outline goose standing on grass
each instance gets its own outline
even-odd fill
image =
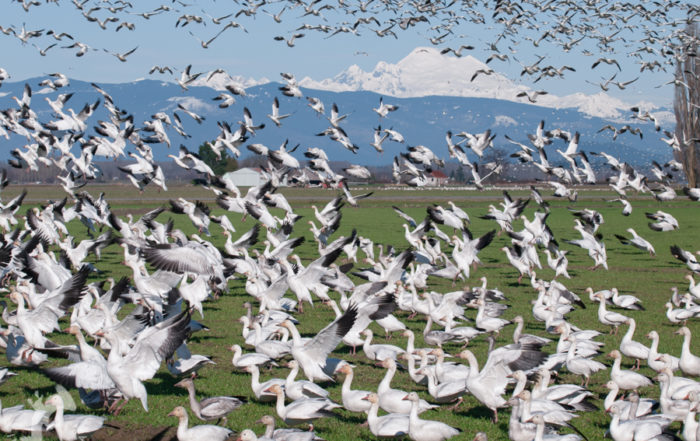
[[[461,431],[444,423],[437,421],[424,420],[419,418],[418,414],[420,399],[416,392],[411,392],[402,399],[411,402],[411,409],[409,415],[409,437],[415,441],[443,441],[459,434]]]
[[[621,308],[631,310],[644,310],[644,308],[641,304],[641,300],[633,295],[620,295],[617,288],[611,288],[612,295],[610,299],[614,305]]]
[[[576,375],[579,375],[583,377],[581,384],[582,386],[587,387],[590,379],[591,374],[606,368],[604,364],[592,359],[578,355],[576,351],[577,344],[577,338],[571,334],[567,339],[572,343],[569,346],[565,365],[568,371]]]
[[[378,416],[379,400],[377,394],[371,393],[363,398],[371,404],[367,416],[367,420],[369,428],[372,434],[378,437],[402,437],[409,433],[409,415],[405,413],[390,413],[386,415]]]
[[[325,441],[318,436],[315,432],[296,428],[283,428],[275,429],[275,418],[269,415],[265,415],[256,421],[256,424],[265,424],[265,432],[262,438],[266,440],[285,441]]]
[[[227,420],[226,416],[244,403],[240,399],[233,397],[225,396],[221,396],[206,398],[201,400],[197,400],[193,378],[186,378],[175,384],[176,387],[185,388],[188,392],[190,407],[193,413],[201,420],[205,421],[218,420],[223,420],[224,426]]]
[[[620,421],[621,412],[618,406],[614,404],[609,408],[605,410],[613,416],[609,426],[609,432],[614,441],[652,440],[653,439],[674,439],[673,436],[663,437],[658,437],[664,433],[668,424],[664,425],[657,419],[647,421],[643,419],[633,419],[625,421]]]
[[[620,352],[626,356],[631,358],[636,359],[636,364],[635,369],[639,370],[641,360],[646,360],[649,356],[649,348],[639,342],[632,340],[636,327],[636,323],[634,319],[630,318],[625,322],[629,326],[628,330],[623,337],[620,343]]]
[[[620,411],[620,416],[621,420],[628,420],[637,418],[651,413],[659,406],[659,402],[657,400],[646,398],[641,400],[637,399],[637,402],[633,404],[631,401],[619,400],[615,400],[620,388],[614,381],[610,380],[604,385],[609,391],[604,400],[604,408],[606,409],[610,408],[613,404],[617,405]]]
[[[645,336],[653,341],[649,349],[649,355],[647,359],[647,365],[656,372],[661,372],[668,364],[661,359],[661,355],[664,355],[668,357],[670,364],[670,369],[674,371],[679,369],[679,360],[677,357],[673,357],[667,354],[662,354],[658,353],[659,337],[658,333],[656,331],[652,330]]]
[[[345,378],[342,385],[341,394],[342,401],[344,409],[354,412],[369,412],[371,405],[370,401],[364,399],[371,393],[363,390],[352,390],[351,385],[354,375],[352,367],[348,364],[344,364],[338,368],[336,372],[345,374]]]
[[[387,358],[396,359],[398,355],[404,352],[404,349],[394,345],[384,344],[370,344],[373,337],[373,333],[370,329],[366,329],[360,333],[366,337],[363,344],[363,350],[365,354],[370,360],[381,361]]]
[[[88,437],[101,428],[104,423],[104,417],[92,415],[64,415],[64,403],[62,397],[57,394],[47,399],[45,405],[56,407],[56,412],[53,422],[46,429],[54,429],[60,441],[75,441],[83,438]]]
[[[303,380],[295,380],[299,370],[299,364],[294,360],[292,360],[287,363],[286,367],[290,369],[290,371],[285,381],[284,388],[286,397],[292,401],[305,398],[328,398],[329,392],[323,388],[309,381]]]
[[[397,367],[395,360],[390,357],[380,362],[380,366],[386,368],[387,372],[378,386],[377,393],[379,401],[379,406],[384,410],[390,413],[397,413],[408,414],[411,410],[411,403],[406,401],[402,401],[402,398],[406,396],[406,392],[401,390],[391,388],[391,381],[395,374]],[[420,400],[418,411],[420,413],[430,409],[438,407],[431,404],[424,400]]]
[[[185,408],[181,406],[176,406],[167,416],[173,416],[178,418],[179,422],[177,430],[177,437],[179,441],[200,441],[204,440],[209,441],[224,441],[233,433],[230,429],[213,425],[201,425],[190,427],[188,427],[188,416]]]
[[[466,381],[466,385],[470,393],[479,401],[493,411],[493,422],[498,422],[497,409],[506,405],[506,401],[502,396],[505,392],[508,381],[507,376],[515,370],[527,371],[544,362],[544,354],[531,345],[523,344],[505,346],[491,351],[486,362],[480,372],[477,359],[471,351],[463,350],[457,357],[468,360],[470,371]]]
[[[606,302],[603,294],[597,292],[594,296],[599,303],[598,314],[598,319],[602,324],[612,326],[610,333],[616,335],[620,324],[626,323],[628,317],[616,312],[606,310]]]
[[[617,350],[613,350],[608,355],[608,357],[613,358],[614,362],[610,374],[611,379],[623,390],[633,390],[635,391],[641,387],[650,386],[652,383],[650,379],[643,375],[629,370],[621,370],[621,353]]]
[[[676,309],[673,308],[673,305],[670,301],[665,304],[666,311],[666,315],[670,322],[676,324],[681,324],[685,326],[687,320],[695,317],[700,315],[700,311],[696,311],[693,309],[680,308]]]
[[[266,402],[275,401],[276,397],[275,393],[267,392],[274,385],[284,386],[285,380],[278,378],[274,378],[261,383],[259,380],[261,374],[257,365],[251,365],[243,368],[243,370],[251,374],[251,387],[257,400],[261,402]]]
[[[276,410],[280,418],[288,425],[297,425],[305,423],[310,423],[314,420],[323,417],[333,416],[332,409],[342,407],[325,398],[304,398],[285,405],[285,396],[283,388],[278,385],[274,385],[265,391],[276,394]]]
[[[681,354],[679,362],[679,367],[684,374],[695,377],[700,376],[700,358],[690,352],[691,333],[690,329],[685,326],[674,332],[675,334],[683,336],[683,341]]]

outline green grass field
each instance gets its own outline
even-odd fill
[[[589,286],[596,290],[617,287],[621,292],[641,298],[647,311],[624,312],[637,320],[636,340],[647,344],[645,334],[654,328],[659,332],[661,341],[659,351],[679,355],[682,340],[672,334],[678,328],[667,321],[663,305],[669,300],[673,285],[685,290],[687,268],[670,255],[669,246],[675,244],[689,250],[699,249],[700,218],[696,204],[683,197],[669,203],[660,204],[647,195],[632,198],[634,210],[630,217],[622,217],[619,203],[606,202],[614,195],[603,190],[585,192],[575,204],[553,199],[548,224],[563,248],[568,250],[570,280],[561,280],[567,287],[581,296],[589,308],[576,310],[568,315],[569,321],[582,328],[596,329],[604,333],[605,353],[617,348],[625,329],[617,336],[608,336],[608,328],[598,323],[595,304],[590,303],[584,289]],[[229,416],[228,427],[236,431],[252,427],[259,435],[263,428],[252,423],[265,414],[276,415],[273,405],[256,403],[251,391],[249,375],[232,369],[228,347],[235,343],[243,344],[238,317],[244,314],[243,303],[252,299],[243,290],[244,279],[229,282],[229,292],[217,300],[206,302],[204,322],[212,331],[195,333],[188,343],[193,352],[211,356],[218,364],[201,369],[196,384],[199,397],[225,394],[247,396],[250,402]],[[480,219],[489,206],[502,200],[501,192],[377,190],[373,197],[362,201],[360,208],[344,207],[341,228],[335,235],[348,235],[352,229],[379,244],[392,245],[398,249],[406,248],[401,219],[390,208],[395,204],[418,220],[425,216],[427,205],[452,200],[469,214],[472,220],[470,228],[476,237],[498,226],[494,222]],[[145,413],[137,401],[130,402],[118,417],[108,417],[109,423],[120,428],[105,428],[96,435],[95,439],[171,439],[177,419],[165,416],[178,404],[188,408],[186,392],[172,386],[178,381],[163,367],[154,379],[147,382],[150,412]],[[442,293],[478,283],[481,276],[487,276],[489,286],[499,288],[508,296],[511,307],[503,316],[510,319],[519,314],[526,319],[526,332],[545,336],[543,325],[532,318],[530,301],[537,294],[526,279],[518,286],[516,270],[509,265],[500,247],[511,243],[507,235],[500,235],[479,255],[483,263],[469,280],[452,288],[450,281],[429,278],[430,288]],[[507,440],[509,410],[503,409],[498,424],[491,424],[489,410],[468,395],[457,411],[447,411],[445,407],[422,414],[421,418],[439,420],[461,429],[463,433],[453,439],[470,440],[477,431],[485,431],[492,440]],[[122,216],[128,212],[140,214],[159,205],[168,206],[167,199],[177,195],[208,200],[214,215],[222,212],[212,201],[211,193],[199,188],[179,187],[160,193],[150,190],[138,197],[130,186],[92,186],[87,190],[95,196],[104,190],[115,214]],[[598,210],[606,219],[600,230],[607,246],[609,270],[588,270],[592,263],[586,252],[562,241],[578,238],[568,206]],[[3,406],[28,403],[28,399],[47,398],[54,390],[53,383],[35,369],[11,367],[19,375],[0,387],[0,396]],[[298,251],[305,263],[317,255],[317,247],[305,221],[313,218],[311,204],[323,204],[336,195],[336,191],[283,189],[296,211],[304,217],[297,225],[293,236],[304,236],[307,240]],[[318,435],[328,440],[374,439],[368,428],[359,426],[365,421],[364,416],[340,410],[336,418],[317,420],[315,425]],[[374,390],[385,373],[359,353],[355,357],[342,345],[333,353],[356,366],[353,388]],[[319,302],[299,316],[301,334],[313,335],[334,318],[333,312]],[[591,440],[602,440],[609,421],[607,415],[601,410],[582,414],[572,422]],[[122,249],[114,245],[103,252],[102,259],[94,264],[108,276],[131,275],[128,268],[121,265]],[[677,218],[681,226],[680,231],[656,232],[649,229],[643,212],[660,210],[668,211]],[[630,226],[654,245],[658,254],[655,258],[635,248],[621,245],[612,234],[628,235],[624,230]],[[64,194],[52,187],[30,187],[26,204],[62,198]],[[425,387],[413,384],[406,371],[399,371],[392,384],[395,388],[418,391],[423,398],[430,399]],[[610,371],[602,371],[592,376],[591,389],[598,398],[595,402],[601,408]],[[189,234],[197,231],[185,216],[165,211],[158,220],[174,218],[176,227]],[[407,320],[408,313],[397,311],[396,315],[417,333],[417,346],[422,346],[423,317]],[[484,338],[478,338],[468,345],[483,365],[488,345]],[[253,226],[251,217],[242,223],[239,215],[230,212],[229,217],[241,234]],[[225,239],[217,225],[212,224],[212,243],[222,246]],[[513,326],[507,326],[498,339],[499,345],[511,342]],[[332,398],[339,402],[342,376],[337,383],[328,385]],[[287,369],[277,368],[264,373],[263,379],[286,376]],[[543,268],[537,276],[549,280],[553,275],[541,253]],[[76,221],[69,225],[76,236],[84,237],[84,227]],[[557,381],[579,383],[580,379],[564,372]],[[658,397],[658,386],[640,391],[643,396]],[[373,324],[377,342],[384,341],[382,329]],[[696,321],[688,325],[699,339],[700,327]],[[512,190],[511,196],[528,198],[529,192]],[[530,219],[536,206],[532,201],[524,214]],[[3,192],[4,201],[20,189],[14,188]],[[448,344],[444,349],[455,354],[459,347]],[[391,343],[405,345],[405,340],[397,336]],[[597,358],[610,366],[612,361],[603,355]],[[654,372],[644,366],[642,373],[652,377]],[[87,414],[90,410],[79,404],[77,411]],[[50,361],[46,366],[61,365],[63,361]],[[64,336],[53,335],[56,340],[69,342]],[[631,367],[631,360],[623,359],[623,366]],[[190,412],[190,423],[199,423]],[[519,222],[514,225],[516,231],[523,227]],[[473,319],[475,310],[466,314]],[[8,365],[3,356],[0,365]],[[77,403],[77,391],[71,391]]]

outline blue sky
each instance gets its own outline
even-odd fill
[[[305,35],[292,48],[272,38],[279,35],[289,37],[295,29],[305,23],[336,25],[356,17],[325,10],[322,17],[301,17],[304,10],[287,8],[282,15],[282,24],[277,24],[265,11],[278,14],[284,3],[262,5],[254,17],[230,17],[223,22],[234,20],[249,30],[228,29],[205,50],[191,33],[203,40],[211,38],[220,28],[210,22],[211,18],[238,11],[241,7],[231,2],[198,2],[178,11],[173,10],[145,19],[139,16],[121,13],[119,17],[137,25],[135,30],[114,32],[118,23],[109,23],[104,31],[95,22],[88,22],[71,2],[61,0],[57,3],[44,3],[25,12],[19,2],[4,6],[0,25],[20,30],[24,22],[27,30],[41,29],[68,32],[78,41],[84,42],[96,49],[81,57],[74,56],[76,50],[59,48],[71,44],[66,38],[42,57],[33,45],[45,48],[56,41],[50,36],[32,39],[26,44],[11,36],[0,35],[0,45],[3,55],[0,66],[7,70],[15,81],[59,71],[73,78],[99,82],[124,82],[146,77],[152,65],[168,65],[179,70],[192,63],[195,72],[224,68],[229,74],[280,81],[279,72],[291,72],[299,78],[309,76],[317,80],[333,76],[355,63],[368,72],[380,61],[397,62],[417,46],[430,46],[428,39],[442,34],[430,29],[435,23],[420,24],[405,31],[396,30],[399,38],[377,37],[371,29],[379,29],[374,23],[360,28],[360,36],[339,34],[332,37],[316,31],[302,31]],[[535,48],[529,39],[536,39],[539,33],[522,30],[513,43],[500,43],[499,48],[510,56],[510,61],[491,63],[492,68],[535,89],[544,89],[559,95],[581,92],[591,94],[601,90],[587,81],[597,83],[617,72],[615,67],[603,65],[592,71],[591,65],[601,53],[592,43],[583,42],[568,54],[556,46],[545,44]],[[645,100],[661,105],[670,105],[674,94],[671,86],[656,88],[672,78],[672,68],[668,72],[644,73],[638,81],[622,92],[612,87],[608,93],[629,102]],[[472,44],[476,48],[468,53],[483,61],[492,53],[487,47],[499,30],[487,21],[485,25],[462,24],[435,47],[457,47],[461,44]],[[541,55],[547,56],[542,65],[572,65],[577,72],[567,72],[565,79],[549,79],[533,85],[534,77],[520,76],[521,65],[514,58],[528,64]],[[612,54],[624,67],[615,80],[627,81],[639,76],[638,60],[627,53],[631,50],[621,46],[618,54]],[[183,12],[202,16],[209,23],[205,25],[194,23],[176,29],[175,22]],[[135,12],[154,10],[160,3],[148,1],[133,2]],[[102,49],[123,53],[137,46],[137,50],[123,63]],[[114,15],[103,9],[91,14],[101,19]],[[389,20],[390,15],[377,14],[379,21]],[[583,48],[592,51],[592,56],[580,55]],[[177,3],[166,3],[171,8],[184,8]],[[150,78],[165,79],[170,77],[156,74]],[[630,35],[626,38],[642,38],[642,33]]]

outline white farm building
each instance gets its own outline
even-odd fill
[[[262,173],[260,169],[254,168],[249,168],[241,168],[235,171],[229,172],[223,175],[232,181],[236,186],[243,187],[247,187],[260,185],[264,182],[264,178]]]

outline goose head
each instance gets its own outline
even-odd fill
[[[255,422],[258,424],[270,425],[274,425],[275,423],[275,421],[273,417],[269,415],[265,415]]]
[[[172,416],[176,417],[180,419],[187,416],[186,411],[183,406],[177,406],[166,416]]]
[[[362,398],[362,400],[365,400],[370,402],[371,403],[378,403],[378,395],[375,393],[370,393]]]

